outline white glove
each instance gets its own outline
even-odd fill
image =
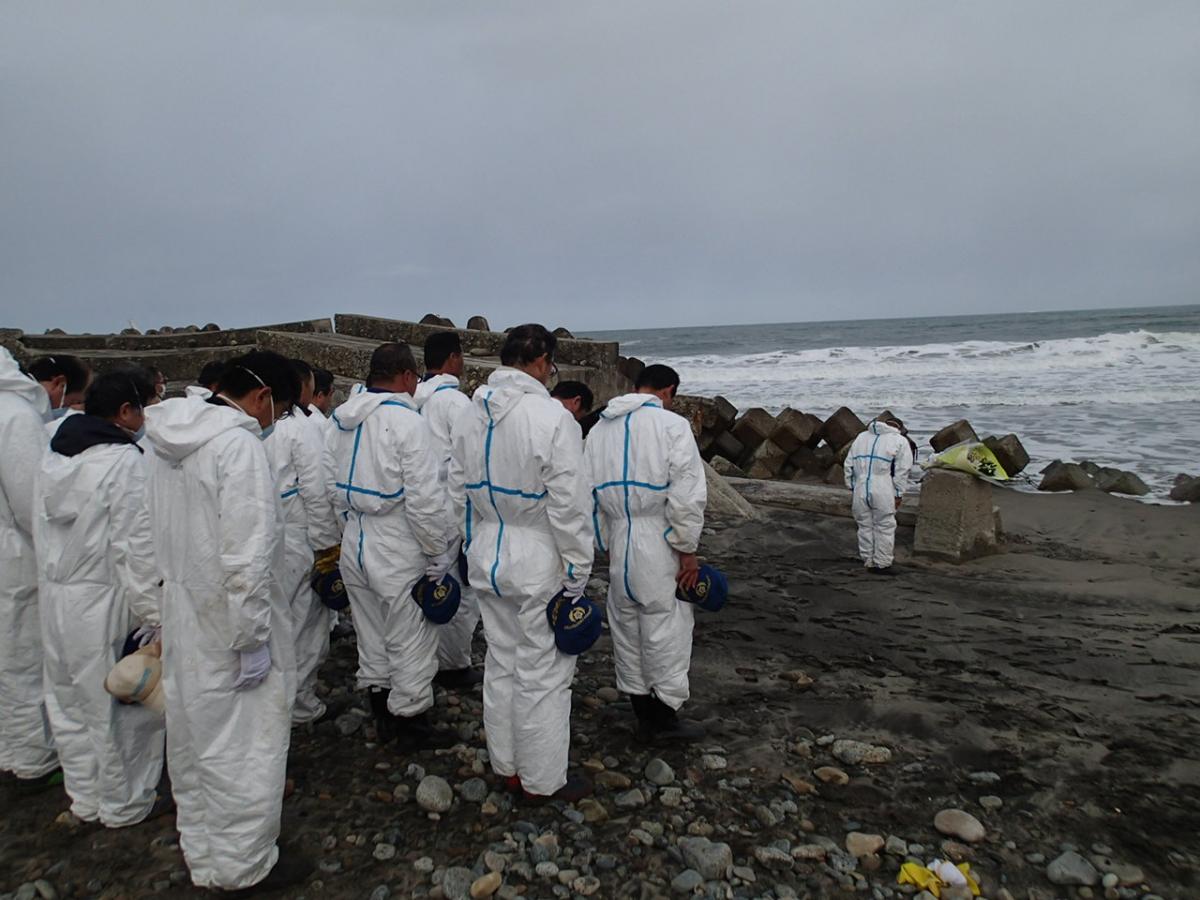
[[[251,689],[258,686],[267,676],[270,670],[271,658],[268,644],[265,644],[258,648],[253,650],[240,651],[240,674],[234,685],[235,690]]]
[[[569,601],[573,602],[584,594],[591,574],[586,572],[582,574],[577,573],[571,577],[564,580],[562,590]]]
[[[161,642],[161,626],[141,625],[134,633],[133,638],[136,642],[139,649],[152,643]]]
[[[443,577],[455,567],[457,563],[461,541],[455,540],[448,546],[446,550],[434,557],[427,557],[425,573],[430,580],[436,583],[441,581]]]

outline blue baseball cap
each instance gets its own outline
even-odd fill
[[[317,594],[323,605],[332,610],[339,611],[346,609],[349,605],[349,599],[342,580],[340,569],[336,567],[330,571],[323,573],[315,571],[310,580],[310,585]]]
[[[412,596],[428,619],[436,625],[445,624],[451,620],[458,610],[461,602],[461,588],[458,582],[453,576],[447,574],[438,582],[434,582],[426,575],[417,581],[412,590]]]
[[[570,655],[579,655],[594,645],[602,631],[602,615],[599,607],[586,597],[579,597],[573,602],[568,602],[563,592],[559,592],[547,605],[547,619],[554,633],[556,645],[560,652]]]
[[[716,568],[703,563],[699,568],[699,576],[695,585],[690,589],[685,591],[682,587],[677,587],[676,595],[679,600],[692,603],[707,611],[719,611],[725,604],[728,597],[728,583],[725,575]]]

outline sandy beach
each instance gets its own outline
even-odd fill
[[[318,898],[457,897],[490,868],[501,868],[499,896],[722,897],[903,896],[895,875],[905,856],[967,860],[988,898],[1193,897],[1200,893],[1200,574],[1200,508],[1145,505],[1094,492],[1042,497],[997,490],[1007,541],[1004,553],[956,566],[911,559],[912,528],[900,529],[897,577],[867,577],[854,559],[854,525],[846,519],[764,508],[757,522],[709,528],[702,552],[729,572],[734,595],[724,612],[697,617],[690,713],[708,726],[710,739],[690,748],[649,748],[633,743],[629,705],[613,690],[608,637],[581,660],[575,684],[574,761],[599,775],[596,798],[577,807],[512,805],[480,758],[480,694],[438,696],[437,721],[468,738],[458,750],[406,759],[374,746],[362,699],[351,691],[354,644],[338,641],[322,675],[334,716],[311,730],[295,730],[290,769],[297,791],[285,803],[283,842],[311,857],[317,868],[307,885],[276,896]],[[71,823],[58,790],[27,798],[5,781],[0,829],[0,897],[40,878],[60,897],[193,897],[169,817],[119,832]],[[951,807],[969,812],[987,829],[981,843],[950,842],[933,827],[935,814]],[[1047,866],[1071,848],[1094,866],[1094,887],[1054,885]],[[454,788],[453,806],[434,820],[415,803],[416,786],[425,774],[441,776]],[[702,884],[692,879],[702,838],[729,846],[733,868]],[[890,839],[880,853],[857,860],[843,851],[851,831]],[[888,762],[862,764],[832,739],[860,741],[890,750]],[[1106,890],[1099,877],[1112,873],[1122,883]]]

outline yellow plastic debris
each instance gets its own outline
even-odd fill
[[[911,862],[902,864],[897,880],[897,884],[911,884],[922,890],[927,890],[935,896],[940,898],[942,888],[948,885],[936,873],[926,866]],[[980,896],[981,892],[978,883],[970,871],[969,863],[960,863],[956,867],[962,874],[973,896]]]

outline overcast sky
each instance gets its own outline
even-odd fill
[[[462,321],[481,312],[497,327],[532,319],[586,329],[1196,303],[1200,296],[1200,2],[725,2],[311,2],[3,1],[0,26],[0,325],[92,331],[210,321],[240,325],[352,311],[410,319],[433,310]]]

